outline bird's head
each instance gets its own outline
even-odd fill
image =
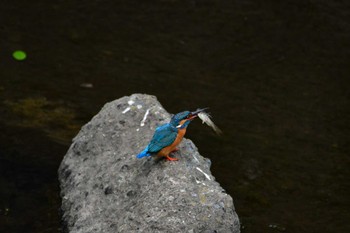
[[[193,119],[197,117],[199,113],[204,111],[208,108],[202,108],[204,109],[199,109],[193,112],[188,111],[184,111],[176,114],[172,117],[170,123],[177,128],[182,128],[180,129],[186,128]]]

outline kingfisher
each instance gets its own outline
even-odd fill
[[[178,151],[177,145],[181,142],[186,132],[186,130],[191,121],[196,118],[198,114],[206,110],[208,108],[203,108],[192,112],[188,111],[184,111],[176,114],[172,117],[170,122],[157,127],[152,139],[145,149],[141,153],[137,155],[137,158],[140,158],[149,156],[156,155],[160,157],[165,157],[169,161],[176,161],[179,159],[168,156],[170,153]]]

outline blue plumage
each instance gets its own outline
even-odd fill
[[[171,145],[177,137],[177,133],[178,129],[171,124],[169,123],[161,126],[157,128],[155,132],[151,141],[148,146],[148,151],[152,153],[156,153],[165,147]]]
[[[150,143],[149,144],[141,153],[137,155],[137,158],[141,158],[146,156],[150,156],[153,154],[155,154],[165,147],[171,145],[174,141],[176,139],[177,133],[177,128],[172,125],[173,124],[167,123],[157,128]]]
[[[181,141],[184,134],[186,130],[186,128],[192,120],[196,117],[198,113],[205,109],[201,109],[194,112],[184,111],[177,114],[172,117],[170,122],[166,124],[159,126],[156,130],[151,141],[143,151],[136,156],[137,158],[141,158],[149,156],[156,154],[164,156],[169,160],[176,160],[169,157],[169,151],[165,152],[161,149],[168,148],[175,149],[176,145]],[[178,139],[176,139],[178,135],[179,130],[182,131],[182,136]],[[170,149],[165,149],[168,150]]]
[[[148,147],[146,147],[141,153],[137,155],[138,160],[139,159],[143,157],[151,156],[151,153],[148,152]]]

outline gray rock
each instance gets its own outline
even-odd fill
[[[154,96],[135,94],[106,104],[103,108],[90,122],[85,125],[74,139],[59,168],[59,178],[61,186],[62,208],[62,215],[65,231],[73,233],[106,232],[206,232],[240,232],[238,216],[235,211],[232,199],[220,186],[210,172],[210,160],[202,157],[193,143],[187,139],[183,140],[174,156],[181,160],[172,162],[149,157],[137,160],[136,155],[143,150],[151,138],[156,127],[170,120],[170,116],[159,103]]]

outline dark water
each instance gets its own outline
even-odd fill
[[[60,201],[56,170],[74,135],[107,102],[136,92],[156,95],[167,110],[174,113],[183,110],[209,106],[215,121],[225,132],[220,138],[198,121],[191,124],[187,137],[194,141],[202,154],[212,160],[212,171],[223,187],[232,195],[243,226],[242,232],[350,232],[349,137],[350,124],[349,97],[350,55],[350,5],[348,1],[252,1],[197,0],[99,1],[13,1],[5,0],[0,7],[0,187],[0,232],[60,232],[59,211]],[[24,49],[29,57],[23,62],[15,61],[10,55],[17,49]],[[80,87],[85,83],[93,83],[93,88]]]

